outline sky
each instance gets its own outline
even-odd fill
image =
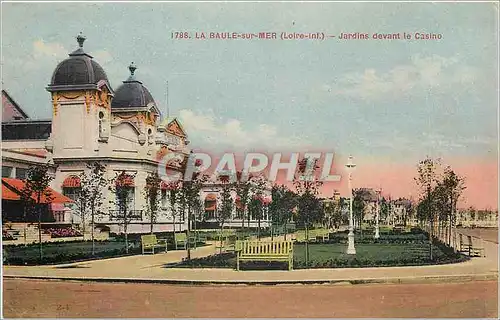
[[[467,180],[461,205],[482,208],[498,208],[498,6],[493,3],[58,3],[2,3],[2,85],[32,118],[51,118],[50,95],[45,89],[57,64],[78,46],[74,37],[81,32],[87,37],[84,47],[105,70],[114,90],[129,76],[127,66],[133,61],[137,66],[136,76],[149,89],[163,113],[167,113],[166,85],[167,81],[169,114],[180,119],[189,136],[192,147],[215,153],[226,151],[306,152],[310,150],[336,153],[334,170],[343,176],[342,181],[324,186],[324,196],[336,189],[348,193],[344,165],[348,155],[353,155],[357,166],[353,176],[353,187],[380,187],[387,196],[418,198],[419,192],[414,181],[417,162],[428,156],[439,158]],[[249,33],[276,32],[278,39],[229,40],[194,38],[203,32],[207,38],[211,32]],[[294,33],[320,32],[327,36],[324,40],[280,40],[281,32]],[[376,40],[371,38],[374,33],[391,34],[405,32],[413,37],[409,40]],[[367,33],[369,39],[339,39],[340,33]],[[417,33],[440,34],[440,40],[416,40]],[[188,32],[191,39],[174,39],[175,32]]]

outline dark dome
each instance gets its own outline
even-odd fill
[[[76,50],[68,55],[70,57],[58,64],[54,72],[49,87],[88,85],[97,84],[99,81],[104,80],[109,83],[107,76],[102,67],[97,62],[92,59],[93,57],[83,51],[83,43],[85,39],[81,34],[77,37],[80,47]]]
[[[156,104],[151,94],[147,88],[139,81],[135,79],[134,73],[136,68],[132,63],[129,67],[131,74],[129,78],[125,81],[123,81],[123,84],[115,90],[115,94],[113,100],[112,98],[111,107],[114,108],[144,107],[151,103]]]

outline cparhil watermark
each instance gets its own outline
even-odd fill
[[[270,154],[255,152],[249,152],[244,154],[229,152],[218,155],[213,155],[203,152],[194,152],[187,155],[170,151],[159,160],[158,169],[158,175],[165,182],[191,181],[196,174],[204,174],[217,177],[223,176],[230,182],[240,181],[245,183],[250,177],[258,175],[263,176],[267,181],[275,183],[279,180],[283,182],[291,182],[298,179],[303,180],[327,182],[337,182],[341,180],[341,176],[335,173],[334,166],[334,152],[308,152],[302,153],[298,152],[284,153],[279,152]],[[283,171],[287,173],[284,178],[278,179],[278,171]],[[183,173],[175,168],[184,167],[179,164],[185,164],[185,168]]]

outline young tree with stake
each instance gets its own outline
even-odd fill
[[[123,171],[116,173],[114,177],[110,180],[109,191],[115,194],[115,199],[109,201],[118,208],[118,213],[115,218],[120,222],[124,229],[125,243],[126,253],[128,254],[129,250],[128,237],[128,226],[133,219],[137,218],[132,209],[133,201],[133,193],[135,174],[127,173]]]
[[[161,204],[161,184],[162,182],[157,172],[153,172],[148,174],[144,188],[143,193],[144,198],[146,202],[146,214],[149,219],[150,223],[150,233],[153,234],[153,228],[158,216],[158,212]]]
[[[42,165],[38,166],[29,167],[23,189],[21,191],[21,198],[28,212],[37,212],[38,228],[39,252],[39,258],[41,263],[43,257],[42,238],[42,231],[41,224],[43,211],[42,204],[50,205],[50,204],[53,199],[53,195],[49,188],[49,185],[53,178],[48,172],[48,166]]]
[[[82,219],[83,231],[85,236],[85,218],[87,215],[87,211],[90,211],[91,227],[92,255],[95,255],[95,222],[96,216],[101,215],[101,207],[103,203],[103,191],[107,184],[108,183],[105,177],[106,170],[105,166],[97,162],[93,162],[86,165],[88,170],[80,174],[80,190],[77,196],[77,200],[80,205],[80,211]]]

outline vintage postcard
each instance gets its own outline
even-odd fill
[[[130,1],[112,2],[2,1],[2,129],[1,133],[2,199],[2,315],[7,318],[396,318],[498,318],[499,8],[497,1],[323,1],[309,2],[287,1]]]

